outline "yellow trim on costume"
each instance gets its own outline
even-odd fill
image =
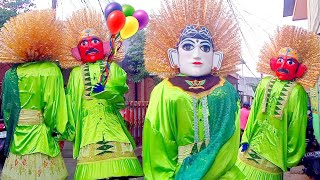
[[[194,93],[192,92],[186,91],[182,88],[178,86],[173,85],[168,79],[168,78],[163,79],[166,81],[169,87],[174,87],[179,89],[184,92],[185,92],[191,96],[198,99],[208,95],[212,93],[215,89],[224,85],[225,81],[225,79],[224,78],[220,78],[220,79],[219,83],[215,85],[210,89],[206,91],[201,92],[197,94],[198,93]]]
[[[41,111],[37,110],[31,110],[25,109],[21,109],[18,122],[19,125],[33,125],[42,124],[43,122],[43,117]]]
[[[282,169],[275,165],[271,162],[261,156],[252,150],[250,149],[246,150],[248,151],[243,152],[239,152],[239,160],[246,164],[254,167],[269,173],[274,173],[276,174],[283,173]],[[251,154],[253,155],[250,155]]]
[[[113,142],[109,142],[104,145],[108,145],[113,146],[107,150],[109,151],[103,154],[100,155],[98,154],[104,151],[102,150],[97,149],[102,146],[104,146],[101,144],[90,144],[81,148],[80,151],[79,156],[77,160],[79,165],[80,164],[84,164],[92,162],[103,161],[113,159],[125,159],[136,158],[136,156],[133,149],[131,144],[129,143]]]
[[[186,157],[190,156],[190,155],[192,151],[192,149],[196,143],[192,143],[184,146],[179,146],[178,149],[178,163],[180,163],[181,164]],[[201,146],[204,141],[199,141],[201,142],[197,142],[197,147],[199,153]],[[206,146],[209,144],[209,140],[206,140],[205,142]]]

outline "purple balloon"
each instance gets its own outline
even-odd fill
[[[138,20],[139,24],[139,30],[140,30],[147,26],[147,25],[149,21],[149,17],[147,13],[143,10],[137,10],[137,12],[136,10],[132,16],[136,18]]]
[[[122,7],[119,3],[113,2],[111,3],[110,3],[106,6],[104,14],[105,14],[105,18],[107,19],[110,13],[116,10],[122,11]]]

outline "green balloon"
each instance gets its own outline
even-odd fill
[[[132,16],[134,14],[135,10],[131,5],[123,5],[122,8],[122,10],[125,16],[127,17],[128,16]]]

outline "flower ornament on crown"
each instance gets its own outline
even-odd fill
[[[214,46],[213,39],[211,34],[209,30],[204,26],[196,25],[187,25],[182,31],[180,35],[179,42],[179,43],[184,39],[188,38],[192,38],[208,40],[212,46],[213,48]]]
[[[80,41],[84,38],[86,38],[92,36],[98,37],[98,34],[96,30],[92,28],[86,28],[88,29],[84,29],[84,30],[80,32],[79,41]]]
[[[289,47],[285,47],[285,48],[280,49],[278,53],[280,57],[281,56],[285,56],[290,57],[294,59],[299,60],[298,53],[297,51]]]

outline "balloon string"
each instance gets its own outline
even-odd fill
[[[115,35],[112,35],[110,39],[110,46],[111,52],[108,57],[107,61],[110,63],[112,60],[114,56],[115,42]]]
[[[107,61],[110,63],[116,55],[119,50],[122,46],[123,39],[120,38],[119,42],[118,40],[119,44],[120,45],[115,45],[116,39],[120,37],[120,33],[116,35],[112,35],[110,39],[110,44],[111,52],[108,57]]]
[[[122,41],[122,38],[119,42],[119,46],[118,44],[117,46],[114,50],[116,51],[114,51],[114,55],[115,57],[117,53],[122,46],[123,39]]]
[[[103,71],[100,76],[100,81],[99,79],[100,84],[105,85],[106,85],[108,76],[109,74],[110,65],[107,61],[105,68],[104,67]]]
[[[118,33],[115,39],[118,39],[120,37],[120,33]]]

